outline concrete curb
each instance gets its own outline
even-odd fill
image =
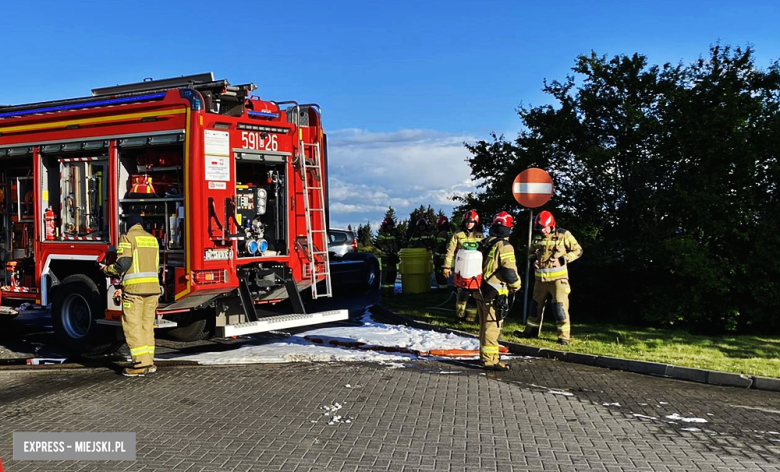
[[[683,367],[667,364],[636,360],[632,360],[542,348],[511,342],[502,342],[512,354],[536,357],[551,358],[561,361],[570,362],[636,373],[716,385],[737,387],[780,392],[780,379]],[[398,324],[440,332],[458,334],[464,336],[477,337],[470,333],[414,320],[394,312],[380,305],[376,304],[368,308],[371,312],[388,318]]]

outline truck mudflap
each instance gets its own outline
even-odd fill
[[[259,318],[259,320],[236,324],[216,327],[215,337],[229,337],[278,330],[346,320],[350,317],[347,309],[340,310],[336,310],[302,314],[290,314]]]

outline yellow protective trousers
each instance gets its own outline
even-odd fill
[[[489,302],[483,301],[480,291],[475,291],[473,295],[477,302],[480,327],[479,335],[480,347],[480,360],[486,365],[496,365],[499,361],[499,339],[503,326],[503,321],[497,321],[495,300]]]
[[[525,332],[530,333],[535,332],[537,336],[540,334],[546,302],[550,299],[552,309],[556,324],[559,339],[568,341],[570,337],[569,296],[571,290],[568,279],[563,278],[547,282],[535,281],[531,310],[532,315],[527,319]]]
[[[123,293],[122,298],[123,313],[122,318],[122,325],[126,341],[131,353],[134,368],[138,368],[153,365],[155,345],[154,332],[154,324],[159,295],[138,295]]]
[[[447,288],[448,284],[448,280],[443,274],[443,268],[445,256],[440,254],[434,254],[433,258],[434,264],[434,271],[436,278],[437,284],[439,288]]]
[[[469,307],[469,300],[476,291],[468,289],[458,288],[457,291],[455,311],[457,319],[464,319],[468,322],[475,322],[477,319],[477,313],[475,310],[473,302]]]
[[[381,271],[381,294],[387,296],[393,295],[395,291],[395,284],[398,271],[397,272],[398,255],[388,255],[384,254],[380,257]]]

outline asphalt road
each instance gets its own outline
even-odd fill
[[[275,364],[211,367],[165,366],[152,376],[124,379],[112,368],[18,371],[0,370],[0,456],[7,471],[218,471],[282,470],[287,471],[581,471],[771,471],[780,470],[780,393],[707,385],[537,358],[514,358],[511,372],[484,372],[462,362],[411,360],[402,368],[377,364],[327,363]],[[136,461],[16,461],[12,459],[13,432],[136,432]],[[372,296],[362,295],[349,299],[356,306],[364,305]]]

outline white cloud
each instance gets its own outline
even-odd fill
[[[422,205],[428,205],[449,215],[455,205],[451,198],[456,195],[461,195],[475,190],[476,186],[470,177],[470,169],[466,161],[469,154],[462,143],[478,141],[474,136],[446,134],[428,130],[402,130],[395,132],[373,132],[357,129],[345,129],[329,133],[329,169],[330,219],[333,227],[345,227],[350,223],[353,227],[368,222],[376,230],[388,207],[392,206],[401,220],[407,218],[412,210]]]

